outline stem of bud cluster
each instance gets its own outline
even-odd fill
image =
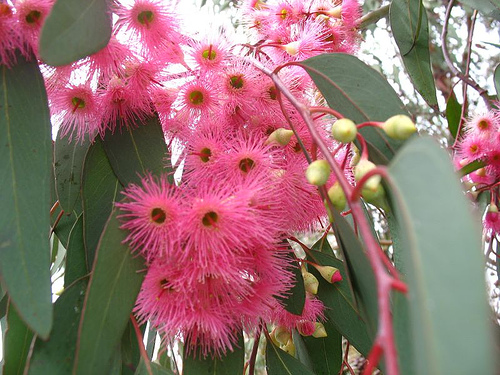
[[[153,374],[152,371],[148,354],[147,353],[144,346],[144,342],[142,334],[139,326],[133,314],[130,314],[130,319],[134,328],[136,335],[140,352],[140,354],[145,364],[148,374],[151,375]]]
[[[361,155],[361,159],[363,159],[367,160],[368,158],[369,157],[367,144],[365,138],[359,133],[358,132],[356,136],[361,145],[362,151]]]
[[[386,169],[381,166],[376,167],[376,168],[369,171],[357,182],[353,190],[352,189],[351,195],[349,200],[352,201],[356,201],[360,199],[362,189],[364,185],[371,177],[375,175],[379,175],[383,177],[385,177],[386,173]]]
[[[334,116],[338,119],[341,119],[345,117],[339,112],[328,107],[320,107],[312,106],[314,107],[309,107],[309,111],[311,114],[314,113],[325,113],[330,114]]]
[[[357,125],[358,130],[364,127],[366,127],[370,126],[378,128],[383,129],[383,122],[367,121],[369,122],[364,122],[360,124]]]

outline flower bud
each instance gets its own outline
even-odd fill
[[[293,56],[297,54],[299,50],[300,45],[298,41],[294,41],[287,44],[282,47],[289,55]]]
[[[315,325],[315,330],[312,336],[316,338],[322,338],[327,337],[327,333],[325,328],[323,324],[319,322],[316,322]]]
[[[306,291],[312,294],[316,295],[318,290],[319,284],[319,282],[316,277],[312,274],[306,271],[303,271],[302,274],[304,281],[304,286]]]
[[[390,118],[384,122],[383,127],[384,130],[388,136],[397,140],[404,140],[408,139],[411,135],[417,131],[414,123],[408,116],[404,115],[397,115]]]
[[[332,135],[334,139],[340,142],[345,143],[350,143],[356,139],[357,132],[357,128],[354,122],[349,119],[344,118],[338,120],[333,124],[332,129]]]
[[[335,18],[341,19],[342,11],[342,5],[339,5],[334,7],[326,13],[328,14],[328,15]]]
[[[486,212],[493,213],[498,213],[499,211],[499,210],[496,204],[493,203],[488,206],[488,211]]]
[[[330,200],[333,205],[338,211],[342,211],[345,209],[346,203],[346,197],[344,192],[342,188],[338,182],[335,182],[330,188],[328,191],[328,196]]]
[[[284,350],[284,351],[292,356],[295,356],[295,346],[292,340],[290,339],[287,343],[286,345],[280,347]]]
[[[361,159],[354,169],[354,176],[357,183],[362,179],[365,174],[376,168],[375,164],[366,159]],[[371,190],[377,190],[381,180],[381,175],[374,175],[365,182],[364,188],[367,188]]]
[[[320,186],[324,185],[327,181],[330,175],[330,166],[326,160],[316,160],[309,165],[306,171],[306,177],[309,183],[313,185]]]
[[[315,323],[310,321],[302,321],[298,323],[297,324],[297,331],[303,336],[310,336],[314,334],[316,327],[315,328]]]
[[[265,144],[277,143],[282,146],[286,146],[290,141],[292,136],[294,135],[293,131],[288,129],[282,128],[278,128],[270,134],[270,135],[266,141]]]
[[[337,268],[330,266],[326,266],[316,265],[314,266],[325,280],[332,284],[340,281],[343,279],[342,276]]]
[[[274,330],[273,332],[277,342],[281,345],[286,345],[288,341],[292,339],[292,337],[291,333],[286,327],[282,326],[277,326]]]

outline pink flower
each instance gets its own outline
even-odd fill
[[[0,3],[0,65],[5,65],[10,67],[15,60],[15,50],[20,49],[25,54],[16,18],[12,7],[4,3]]]
[[[115,205],[121,209],[123,213],[120,217],[123,221],[121,228],[130,231],[126,239],[134,251],[138,252],[145,257],[149,263],[159,256],[170,256],[179,250],[178,246],[181,218],[180,194],[177,188],[169,184],[165,175],[158,179],[148,175],[142,181],[141,186],[131,184],[123,193],[127,199]]]

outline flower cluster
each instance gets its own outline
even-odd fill
[[[136,0],[125,3],[113,2],[112,9],[116,19],[111,39],[106,47],[97,53],[67,66],[56,68],[42,65],[52,115],[60,126],[60,136],[70,135],[80,140],[131,126],[139,126],[149,117],[158,116],[167,139],[181,150],[182,177],[179,184],[172,184],[172,176],[144,176],[142,183],[125,188],[123,200],[116,205],[121,209],[122,228],[128,231],[127,241],[132,249],[146,259],[148,270],[134,310],[141,321],[150,321],[165,338],[182,337],[189,348],[199,347],[202,354],[219,354],[231,349],[242,329],[252,330],[263,322],[273,322],[288,331],[295,328],[303,334],[314,335],[323,316],[323,305],[308,288],[303,314],[299,316],[288,313],[278,300],[286,297],[294,281],[291,269],[300,265],[285,239],[293,233],[308,230],[325,221],[325,209],[316,187],[308,183],[305,174],[308,164],[302,153],[304,149],[315,158],[322,158],[298,112],[287,102],[282,102],[274,83],[251,63],[253,58],[269,68],[328,52],[353,52],[357,45],[356,24],[360,10],[357,1],[295,0],[244,1],[240,8],[251,37],[258,38],[255,43],[235,48],[223,33],[198,37],[185,34],[173,5],[161,0]],[[0,65],[14,63],[14,49],[37,55],[38,32],[53,2],[20,0],[13,5],[0,4]],[[310,78],[294,66],[281,69],[280,77],[305,105],[317,105],[320,100]],[[350,179],[350,150],[329,137],[331,119],[319,114],[314,120],[315,126]],[[327,189],[336,182],[332,175],[325,184]]]
[[[479,189],[483,190],[493,188],[500,180],[500,111],[495,109],[484,114],[475,116],[468,120],[466,124],[463,136],[458,144],[458,148],[455,157],[459,166],[462,167],[473,162],[481,163],[483,166],[468,174],[466,178]],[[496,204],[498,197],[494,194],[491,195],[491,203],[485,215],[483,222],[485,230],[490,230],[494,233],[500,233],[500,215]]]

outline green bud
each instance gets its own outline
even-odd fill
[[[355,140],[357,133],[357,129],[356,125],[353,121],[349,119],[344,118],[338,120],[333,124],[332,129],[332,135],[334,139],[340,142],[345,143],[349,143]]]
[[[328,196],[333,205],[338,211],[342,211],[345,209],[346,203],[346,197],[344,192],[342,188],[338,182],[335,182],[332,186],[328,191]]]
[[[266,140],[265,144],[277,143],[282,146],[286,146],[290,141],[292,136],[294,135],[293,131],[288,129],[282,128],[278,128],[270,134],[267,140]]]
[[[361,194],[365,201],[375,206],[383,209],[388,212],[389,208],[385,198],[385,190],[381,184],[377,184],[379,185],[374,189],[367,188],[366,185],[363,188]]]
[[[315,330],[312,336],[316,338],[322,338],[327,337],[327,333],[325,328],[323,324],[319,322],[315,322]]]
[[[361,159],[354,169],[354,175],[356,182],[359,182],[363,177],[366,174],[370,171],[376,168],[375,164],[366,159]],[[380,185],[381,177],[380,175],[375,175],[367,180],[363,188],[369,189],[373,191],[378,189],[378,185]]]
[[[316,277],[312,274],[306,271],[303,271],[302,274],[304,281],[304,286],[306,291],[312,294],[316,295],[318,290],[319,284],[319,282]]]
[[[316,160],[309,165],[306,171],[306,177],[309,183],[316,186],[320,186],[324,185],[327,181],[330,175],[330,166],[326,160]]]
[[[281,347],[281,349],[292,356],[295,356],[295,351],[296,353],[295,346],[292,340],[290,339],[287,344]]]
[[[494,204],[490,204],[488,208],[488,212],[493,213],[498,213],[499,211],[498,207]]]
[[[408,116],[404,115],[397,115],[388,119],[383,125],[384,130],[388,136],[397,140],[404,140],[408,139],[411,135],[417,131],[414,123]]]
[[[283,326],[277,326],[274,330],[274,337],[277,339],[275,340],[281,344],[279,345],[286,345],[292,338],[291,332],[285,327]]]
[[[333,284],[334,283],[342,280],[342,276],[337,268],[331,266],[327,266],[315,265],[314,267],[318,270],[323,278],[328,282]]]

